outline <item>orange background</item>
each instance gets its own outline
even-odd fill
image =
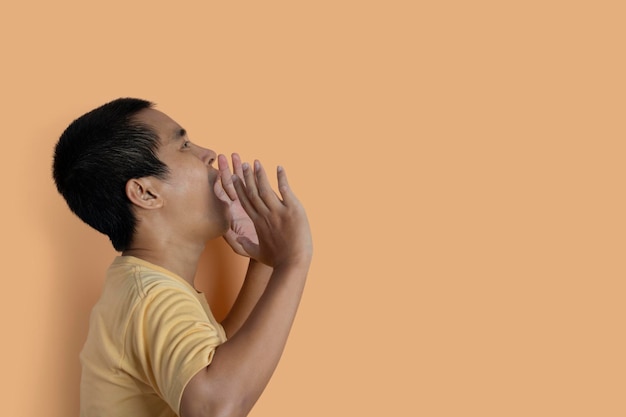
[[[331,1],[297,2],[271,0],[263,2],[179,2],[174,6],[154,2],[14,2],[0,7],[2,149],[1,153],[3,290],[0,305],[3,332],[1,354],[3,415],[68,417],[78,413],[79,353],[86,335],[89,311],[99,294],[105,269],[115,255],[106,238],[76,220],[55,191],[50,174],[52,148],[63,129],[77,116],[119,95],[149,98],[188,130],[193,140],[219,152],[239,151],[245,159],[260,158],[268,167],[283,164],[310,217],[317,249],[306,291],[283,360],[251,416],[626,416],[626,345],[624,336],[625,252],[625,10],[618,1],[438,1]],[[239,285],[245,264],[218,240],[209,245],[219,256],[204,256],[197,284],[206,290],[219,318],[223,315]]]

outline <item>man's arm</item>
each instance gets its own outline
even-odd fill
[[[251,257],[273,268],[267,287],[247,318],[238,331],[225,343],[216,349],[211,365],[197,373],[187,385],[183,393],[180,412],[181,417],[218,416],[239,417],[246,416],[263,391],[276,367],[283,350],[300,301],[312,255],[312,247],[309,227],[305,211],[289,187],[286,175],[281,168],[278,172],[278,184],[282,200],[272,191],[263,168],[256,162],[254,171],[245,165],[242,173],[246,181],[236,180],[235,186],[239,199],[256,227],[259,241],[258,246],[246,239],[239,240],[242,246]]]
[[[243,208],[239,199],[232,180],[232,175],[227,158],[223,155],[218,155],[218,165],[220,176],[220,180],[216,182],[215,192],[222,200],[228,204],[231,217],[231,224],[224,237],[227,242],[235,252],[243,256],[248,256],[239,240],[244,237],[254,243],[258,243],[258,237],[253,222]],[[258,301],[266,287],[273,268],[251,258],[248,267],[243,284],[233,305],[227,315],[221,323],[228,338],[232,337],[239,329]],[[239,178],[243,178],[243,172],[241,159],[237,153],[232,153],[232,160],[233,170]]]
[[[249,264],[243,284],[233,305],[227,315],[221,323],[229,339],[235,335],[248,317],[266,288],[272,272],[272,268],[251,258]]]

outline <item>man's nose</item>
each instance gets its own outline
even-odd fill
[[[211,165],[215,162],[217,155],[214,151],[203,147],[199,146],[196,145],[197,155],[206,165]]]

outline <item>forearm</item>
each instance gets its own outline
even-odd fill
[[[246,320],[262,295],[266,288],[272,272],[272,268],[251,258],[249,264],[243,284],[235,301],[228,314],[221,323],[229,339],[234,336]]]
[[[245,416],[260,396],[274,371],[281,356],[299,304],[304,286],[308,269],[308,262],[282,266],[274,269],[266,289],[247,319],[236,334],[216,350],[211,365],[193,378],[203,382],[190,384],[183,397],[183,411],[196,409],[210,410],[218,415]],[[190,411],[186,416],[204,415]]]
[[[285,171],[281,167],[276,168],[280,197],[273,192],[260,162],[255,161],[253,171],[247,163],[242,166],[245,182],[237,176],[233,176],[233,183],[238,199],[253,223],[258,236],[258,244],[244,238],[236,240],[247,254],[273,268],[269,282],[256,303],[253,296],[246,290],[242,296],[242,311],[255,304],[249,314],[234,313],[231,326],[235,328],[238,322],[242,324],[229,340],[216,349],[211,364],[193,377],[184,390],[180,412],[182,417],[211,416],[245,417],[265,388],[280,359],[300,301],[312,255],[312,241],[306,214],[302,206],[289,187]],[[258,288],[249,292],[257,293]]]

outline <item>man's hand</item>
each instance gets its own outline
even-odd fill
[[[244,223],[253,222],[258,240],[258,245],[244,233],[236,233],[234,227],[231,234],[244,252],[256,260],[273,267],[261,296],[254,303],[254,307],[246,316],[245,320],[235,319],[237,331],[223,344],[216,349],[211,364],[194,375],[185,387],[181,400],[180,415],[186,417],[196,417],[210,415],[246,417],[269,381],[281,356],[301,298],[312,256],[311,236],[305,211],[290,189],[284,169],[278,168],[278,185],[280,197],[271,188],[261,164],[255,161],[254,170],[247,164],[241,164],[238,157],[233,157],[234,175],[229,182],[227,178],[228,171],[226,158],[221,155],[218,159],[222,176],[221,187],[224,194],[235,189],[237,195],[227,194],[228,200],[246,210],[247,216]]]
[[[240,237],[236,239],[251,257],[265,264],[275,268],[287,264],[300,264],[309,266],[312,254],[312,244],[310,230],[307,217],[304,209],[290,188],[284,168],[278,167],[277,174],[280,197],[272,190],[266,175],[265,171],[259,161],[254,161],[254,170],[246,163],[241,165],[242,173],[237,173],[233,177],[233,184],[240,202],[254,225],[258,235],[258,245],[245,237]]]
[[[253,247],[259,243],[256,231],[252,221],[242,206],[232,181],[232,175],[226,156],[218,155],[218,166],[220,175],[219,179],[215,184],[215,193],[221,200],[229,204],[229,208],[231,220],[230,227],[223,237],[235,252],[243,256],[251,257],[246,251],[241,242],[245,242],[249,245]],[[236,175],[243,179],[243,173],[241,160],[238,154],[232,153],[232,159],[233,169]]]

